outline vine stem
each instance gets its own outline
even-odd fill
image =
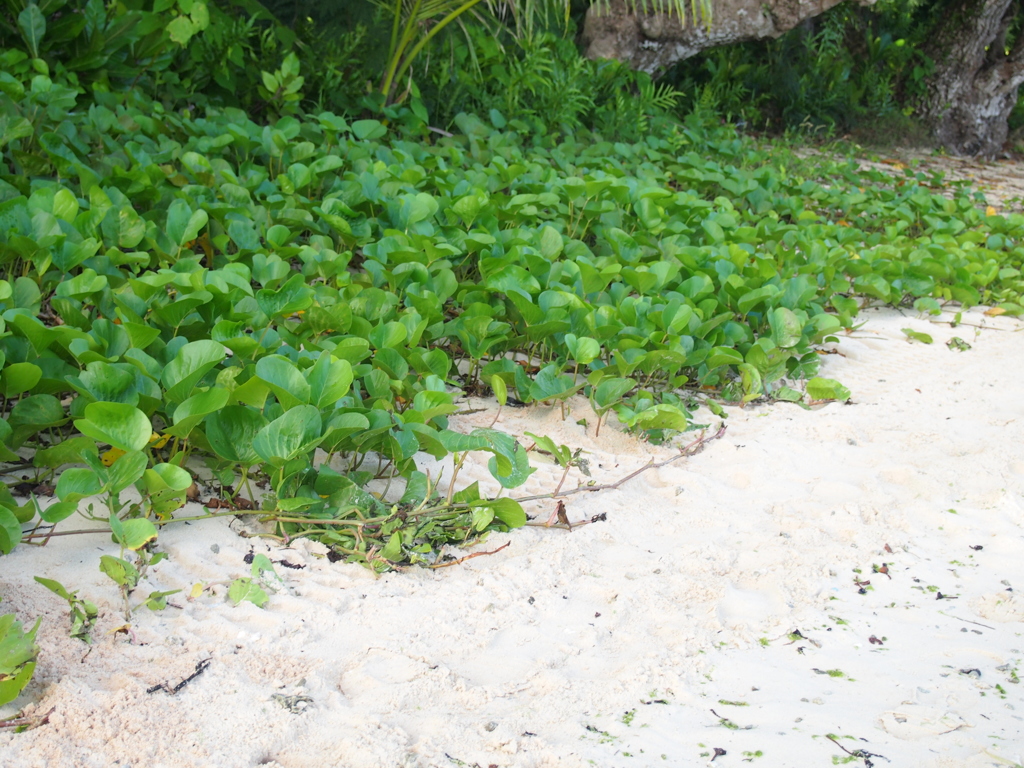
[[[714,434],[707,436],[704,429],[695,440],[682,448],[679,453],[661,462],[652,461],[614,482],[598,485],[584,486],[564,491],[560,490],[568,467],[554,492],[515,498],[515,502],[521,502],[561,498],[580,493],[619,489],[624,484],[649,470],[663,467],[680,459],[696,455],[710,442],[722,438],[728,428],[723,421]],[[378,525],[390,519],[391,515],[360,520],[283,517],[272,512],[232,510],[233,511],[175,518],[155,522],[160,527],[176,522],[183,522],[224,517],[235,517],[246,514],[254,514],[281,523],[314,524],[329,526],[337,525],[354,527],[356,531],[368,525]],[[452,502],[454,481],[467,455],[465,451],[456,464],[448,497],[443,505],[432,507],[423,507],[407,515],[406,519],[454,514],[471,506],[465,502]],[[56,532],[52,531],[26,534],[21,540],[29,544],[34,539],[48,539],[52,537],[85,534],[111,534],[109,527]],[[266,534],[254,534],[260,536],[278,537]],[[555,525],[546,527],[560,527]]]
[[[663,467],[682,458],[692,456],[700,452],[707,443],[721,438],[725,434],[727,427],[723,421],[715,433],[709,437],[704,436],[706,431],[702,431],[696,440],[687,445],[677,454],[661,462],[652,461],[614,483],[580,487],[565,491],[556,490],[555,492],[515,498],[515,501],[520,502],[559,498],[579,493],[618,489],[622,485],[649,470]]]
[[[456,487],[455,483],[462,465],[468,455],[468,451],[462,453],[462,456],[456,461],[454,461],[454,466],[452,478],[449,484],[449,488],[446,497],[446,506],[451,506]]]

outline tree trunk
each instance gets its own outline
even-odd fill
[[[938,143],[953,153],[993,158],[1001,153],[1008,134],[1008,118],[1017,101],[1019,87],[1024,80],[1024,34],[1019,33],[1012,50],[1006,51],[1006,37],[1021,9],[1020,0],[950,0],[933,11],[940,19],[928,51],[937,66],[930,79],[927,97],[921,111]]]
[[[777,37],[807,19],[818,15],[838,4],[842,0],[714,0],[710,23],[682,21],[675,14],[634,12],[631,8],[636,5],[646,5],[637,1],[630,5],[624,0],[611,0],[592,5],[587,11],[582,37],[587,57],[619,59],[636,69],[653,74],[677,62],[712,47],[751,40]],[[861,5],[872,5],[876,0],[856,0]]]

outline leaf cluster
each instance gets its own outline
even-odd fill
[[[35,667],[35,660],[39,649],[35,642],[35,637],[39,627],[39,619],[29,632],[24,631],[20,622],[16,621],[14,614],[1,614],[0,619],[0,706],[13,701],[30,681]]]

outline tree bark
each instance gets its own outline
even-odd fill
[[[937,66],[930,79],[927,97],[920,112],[929,125],[937,143],[954,153],[992,158],[1000,154],[1007,137],[1009,116],[1017,101],[1019,87],[1024,80],[1024,34],[1019,34],[1011,51],[1006,50],[1007,33],[1022,10],[1020,0],[950,0],[935,10],[940,19],[928,51]]]
[[[588,58],[616,58],[637,69],[653,74],[676,62],[692,56],[707,48],[752,40],[777,37],[809,18],[816,16],[838,4],[842,0],[714,0],[710,24],[680,20],[678,16],[661,13],[639,13],[632,11],[624,0],[611,0],[591,6],[587,11],[582,37]],[[876,0],[857,0],[861,5],[872,5]]]

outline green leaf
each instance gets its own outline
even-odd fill
[[[46,31],[46,18],[36,3],[32,2],[25,7],[18,16],[18,25],[32,58],[39,58],[41,41]]]
[[[481,531],[488,527],[495,517],[494,509],[488,504],[476,505],[471,507],[471,519],[474,530]]]
[[[706,361],[709,372],[717,368],[728,365],[737,365],[743,362],[743,358],[741,354],[734,349],[727,347],[720,346],[712,349]]]
[[[585,385],[585,382],[574,382],[573,377],[569,375],[561,373],[561,367],[555,363],[543,368],[538,372],[530,389],[530,393],[533,399],[538,401],[549,400],[564,400],[570,397]]]
[[[592,362],[600,356],[601,351],[601,347],[597,340],[589,337],[578,337],[570,350],[573,360],[581,365],[586,365]],[[566,334],[567,337],[572,334]]]
[[[168,36],[172,41],[183,47],[187,46],[189,42],[198,29],[196,25],[192,20],[185,16],[177,16],[171,22],[167,24],[166,29]]]
[[[265,607],[269,599],[265,591],[250,577],[243,577],[233,581],[229,587],[228,596],[232,603],[236,606],[240,604],[244,601],[248,601],[261,608]]]
[[[60,522],[74,514],[78,509],[78,501],[61,501],[51,504],[44,508],[40,508],[38,513],[41,520],[47,523],[55,524]]]
[[[364,432],[370,428],[369,420],[361,413],[335,413],[329,420],[324,430],[324,440],[320,447],[324,450],[330,452],[337,450],[342,441],[349,436],[360,432]],[[419,427],[429,430],[425,425],[417,424],[408,424],[408,428]]]
[[[278,467],[290,460],[314,449],[321,439],[321,416],[316,407],[309,405],[298,405],[260,430],[254,439],[253,448],[262,459]]]
[[[184,491],[191,487],[193,480],[189,472],[178,466],[167,463],[160,463],[147,470],[144,477],[144,483],[147,490],[151,493],[160,490]]]
[[[903,327],[902,332],[907,336],[909,340],[915,341],[926,344],[933,344],[933,338],[928,334]]]
[[[130,250],[135,248],[143,239],[146,233],[146,223],[131,206],[118,208],[111,208],[104,217],[101,228],[104,237],[108,245],[115,245],[120,248]]]
[[[250,571],[254,578],[260,577],[265,573],[269,573],[276,576],[277,574],[272,562],[265,554],[256,554],[253,558]]]
[[[100,570],[120,586],[132,589],[138,584],[139,578],[138,570],[129,561],[109,555],[102,555],[100,559]]]
[[[223,344],[207,339],[187,343],[178,352],[175,357],[165,368],[161,377],[166,390],[166,399],[172,402],[182,402],[190,395],[193,389],[204,376],[227,356]]]
[[[482,430],[477,430],[472,434],[468,435],[442,429],[437,435],[438,439],[446,450],[451,453],[460,453],[468,451],[485,450],[491,450],[491,443],[481,434]]]
[[[119,493],[138,480],[146,469],[148,462],[147,456],[143,452],[137,450],[125,452],[108,469],[108,478],[104,489],[109,493],[115,494]]]
[[[22,535],[20,523],[14,513],[5,507],[0,506],[0,553],[8,554],[20,543]]]
[[[803,399],[803,395],[799,392],[787,386],[782,386],[774,394],[774,398],[781,401],[790,402],[799,402]]]
[[[548,224],[541,228],[539,240],[539,249],[542,256],[549,261],[555,260],[561,253],[563,249],[563,244],[562,235]]]
[[[63,599],[69,601],[73,599],[72,594],[68,592],[64,585],[57,581],[38,576],[33,576],[34,580]]]
[[[139,607],[146,607],[153,611],[162,610],[166,608],[167,604],[166,598],[174,594],[181,592],[183,590],[178,589],[167,591],[154,591],[150,592],[147,598]]]
[[[167,519],[173,511],[184,505],[187,491],[192,485],[192,477],[187,471],[173,464],[161,463],[145,471],[140,484],[145,493],[154,512],[162,519]]]
[[[28,633],[23,631],[21,623],[16,620],[14,614],[0,615],[0,708],[17,697],[31,678],[35,666],[34,662],[39,650],[34,640],[40,624],[39,618]]]
[[[281,355],[269,355],[259,360],[256,366],[256,375],[267,384],[277,397],[282,406],[287,410],[297,405],[309,403],[310,399],[310,384],[305,377],[291,361]]]
[[[76,428],[83,434],[124,451],[140,451],[148,445],[152,432],[152,426],[148,417],[136,407],[121,403],[97,402],[87,406],[85,410],[85,418],[74,421]]]
[[[67,380],[76,391],[90,399],[101,401],[117,402],[138,405],[139,393],[136,388],[136,372],[125,364],[113,364],[102,361],[95,361],[87,364],[86,369],[78,377],[69,376]]]
[[[220,410],[226,406],[230,398],[228,390],[222,387],[214,387],[204,391],[200,392],[188,398],[174,409],[173,416],[173,426],[164,429],[163,434],[174,437],[186,438],[192,431],[207,415]]]
[[[11,677],[6,677],[0,678],[0,707],[14,700],[31,680],[35,666],[35,662],[28,662],[15,674]],[[35,628],[39,627],[39,621],[38,619]],[[0,643],[0,652],[4,646]]]
[[[524,526],[527,521],[527,516],[521,505],[512,499],[505,497],[493,500],[488,502],[488,506],[493,510],[494,516],[500,520],[510,529],[517,528]]]
[[[405,342],[408,336],[408,330],[402,323],[396,322],[388,322],[380,325],[373,329],[369,335],[369,340],[375,349],[391,348],[396,347]]]
[[[310,402],[318,408],[323,409],[331,407],[347,394],[353,379],[352,367],[348,361],[335,358],[330,352],[324,351],[312,368],[308,370],[306,378],[309,384]]]
[[[452,205],[452,209],[460,218],[466,227],[470,227],[476,219],[483,207],[485,203],[484,199],[474,194],[470,194],[460,198]]]
[[[593,391],[592,400],[596,411],[600,414],[605,412],[620,402],[625,395],[636,386],[636,381],[631,378],[622,378],[613,377],[602,379]]]
[[[498,375],[494,375],[490,378],[489,382],[496,399],[500,406],[506,405],[508,396],[506,382]]]
[[[655,405],[636,414],[631,421],[630,426],[642,430],[666,429],[680,431],[685,431],[689,422],[688,416],[685,411],[675,406],[663,403]]]
[[[741,314],[746,314],[762,303],[770,300],[779,294],[779,288],[773,285],[766,285],[748,292],[739,298],[737,305]]]
[[[12,410],[8,422],[13,432],[7,443],[13,448],[18,448],[27,438],[41,430],[50,427],[60,426],[67,422],[68,418],[56,397],[45,394],[40,394],[22,397]]]
[[[180,247],[197,238],[200,231],[207,224],[209,217],[205,210],[201,209],[193,212],[187,202],[181,199],[177,199],[169,206],[167,218],[167,235],[175,245]]]
[[[476,430],[486,434],[495,454],[488,462],[488,469],[492,476],[505,488],[515,488],[521,486],[536,470],[530,466],[528,455],[525,449],[511,436],[491,430]]]
[[[722,243],[725,239],[725,234],[723,228],[716,222],[710,219],[702,219],[701,225],[708,237],[713,243]]]
[[[797,345],[801,340],[803,333],[801,322],[793,311],[784,307],[776,307],[769,315],[772,332],[772,339],[777,347],[781,349],[791,348]]]
[[[235,405],[226,407],[210,415],[206,421],[206,436],[214,452],[223,459],[248,466],[256,463],[260,458],[253,445],[257,433],[268,424],[266,419],[256,408]]]
[[[273,318],[285,316],[308,309],[313,303],[313,290],[304,282],[303,275],[297,273],[277,290],[264,289],[257,291],[256,300],[260,308],[269,318]]]
[[[531,432],[524,432],[524,435],[533,439],[538,449],[551,455],[562,468],[566,467],[571,459],[571,450],[566,446],[559,446],[550,438],[546,436],[537,435]]]
[[[33,135],[34,131],[32,123],[23,117],[6,114],[0,115],[0,150],[7,144],[20,138],[28,137]],[[0,89],[2,89],[2,82],[0,82]]]
[[[386,560],[394,562],[398,562],[403,558],[402,543],[402,539],[401,534],[395,532],[389,539],[388,543],[380,550],[380,556]]]
[[[11,399],[18,395],[30,390],[38,383],[42,376],[42,371],[38,366],[31,363],[13,363],[6,366],[0,374],[0,388],[5,398]]]
[[[851,392],[837,381],[833,379],[815,377],[808,381],[806,387],[806,391],[809,398],[814,401],[821,401],[834,400],[845,401],[851,398]]]
[[[374,140],[383,137],[387,132],[386,127],[379,121],[370,119],[354,121],[351,125],[351,129],[356,138],[362,141]]]
[[[122,533],[117,537],[120,544],[127,549],[137,551],[157,538],[157,529],[152,522],[144,518],[135,518],[122,521]]]
[[[55,491],[56,496],[63,502],[75,504],[83,498],[99,494],[103,489],[103,482],[94,470],[83,468],[70,468],[60,474]]]

